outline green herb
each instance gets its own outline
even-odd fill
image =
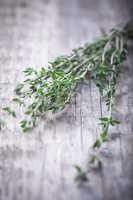
[[[23,83],[19,83],[15,90],[16,97],[12,100],[22,106],[25,105],[25,114],[30,118],[30,122],[26,122],[32,127],[36,126],[39,118],[46,115],[50,111],[57,112],[63,109],[66,105],[66,104],[70,103],[75,89],[79,82],[86,79],[88,73],[90,77],[94,81],[106,103],[108,109],[109,115],[106,120],[100,119],[103,129],[99,139],[98,139],[94,145],[94,147],[100,147],[102,142],[107,141],[108,130],[110,125],[116,125],[116,120],[112,119],[112,110],[114,102],[115,92],[116,88],[117,78],[119,74],[119,68],[120,64],[124,61],[126,57],[127,41],[127,35],[125,29],[113,29],[110,34],[103,37],[91,44],[86,44],[82,47],[74,49],[70,55],[71,56],[62,56],[58,57],[53,61],[49,62],[48,68],[42,68],[38,70],[31,68],[25,69],[24,73],[26,78]],[[27,128],[23,130],[30,130]],[[21,122],[22,129],[23,127]]]
[[[22,90],[24,85],[22,84],[18,84],[15,89],[14,92],[18,95],[22,94],[21,93],[21,89]]]
[[[19,106],[24,105],[24,103],[19,97],[15,97],[11,100],[14,102],[18,104]]]
[[[76,183],[77,182],[81,182],[88,181],[87,172],[82,170],[82,168],[81,168],[77,165],[74,166],[77,172],[77,176],[75,178]]]
[[[17,117],[16,116],[15,110],[14,112],[10,107],[4,107],[3,110],[4,111],[6,112],[13,117]]]
[[[132,31],[132,22],[128,23],[129,24],[119,26],[111,30],[109,34],[102,37],[93,43],[91,44],[87,43],[83,46],[78,48],[73,49],[71,54],[68,56],[59,56],[54,60],[48,63],[47,67],[36,70],[30,67],[24,70],[25,80],[21,83],[19,83],[15,89],[15,98],[12,100],[21,106],[24,106],[25,112],[24,110],[25,118],[19,123],[24,132],[29,131],[38,124],[39,120],[43,117],[50,111],[54,113],[64,109],[66,104],[70,103],[76,88],[78,84],[89,77],[93,80],[99,91],[102,98],[105,102],[108,110],[108,115],[103,117],[99,119],[100,124],[102,129],[101,132],[93,145],[93,150],[101,148],[102,143],[108,141],[108,137],[109,127],[119,124],[119,121],[113,118],[112,113],[113,109],[116,90],[117,80],[119,75],[120,69],[121,64],[125,61],[127,52],[127,40],[133,36]],[[80,167],[76,166],[80,179],[86,180],[86,173],[82,172]],[[15,112],[8,107],[3,109],[10,114],[15,117]],[[92,160],[97,160],[96,158]]]
[[[95,169],[102,169],[102,162],[98,156],[96,155],[92,155],[89,161],[89,167]]]
[[[5,127],[5,123],[1,118],[0,121],[0,131]]]
[[[29,122],[26,120],[22,120],[20,123],[20,125],[24,133],[25,132],[30,131],[32,129],[31,126],[31,122]]]

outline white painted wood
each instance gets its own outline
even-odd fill
[[[0,134],[0,200],[89,200],[122,200],[128,200],[132,199],[132,173],[133,161],[132,146],[133,138],[132,134],[133,128],[132,124],[133,116],[133,86],[132,77],[133,73],[132,66],[132,57],[130,56],[124,66],[122,66],[122,73],[120,77],[117,93],[116,102],[116,108],[113,114],[122,122],[118,129],[111,129],[110,143],[104,145],[100,153],[103,164],[103,169],[101,172],[91,171],[89,177],[90,181],[79,189],[74,182],[75,170],[72,165],[78,164],[86,168],[91,146],[99,133],[98,119],[106,110],[103,102],[101,103],[99,94],[96,88],[92,82],[88,84],[81,84],[77,89],[77,94],[71,105],[61,114],[46,120],[42,120],[37,128],[32,133],[26,134],[21,133],[16,120],[12,119],[6,115],[2,115],[8,122],[8,128],[3,130]],[[37,68],[46,64],[48,60],[53,58],[61,53],[68,54],[72,48],[94,40],[102,34],[101,30],[107,31],[114,25],[130,18],[131,6],[130,1],[118,0],[104,0],[100,1],[94,0],[75,0],[71,1],[61,0],[41,0],[37,1],[15,0],[0,0],[0,107],[10,103],[16,83],[23,79],[22,72],[24,68],[29,66]],[[18,118],[22,118],[22,113],[18,113]]]

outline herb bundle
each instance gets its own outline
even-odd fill
[[[93,148],[99,148],[103,142],[108,141],[108,135],[109,127],[119,124],[119,121],[115,120],[112,115],[112,110],[114,105],[114,101],[116,89],[117,79],[119,75],[120,66],[126,58],[127,50],[127,42],[128,38],[132,36],[131,31],[133,29],[129,29],[131,22],[130,23],[116,28],[112,29],[108,35],[105,35],[93,43],[88,45],[88,43],[81,47],[72,50],[72,53],[68,56],[61,56],[57,57],[54,61],[48,63],[48,67],[37,70],[31,68],[27,68],[24,72],[25,76],[25,80],[21,83],[19,83],[15,89],[15,97],[13,98],[13,102],[16,102],[19,106],[23,106],[25,110],[25,117],[20,123],[21,128],[25,132],[30,130],[38,124],[39,119],[43,117],[50,111],[54,113],[64,109],[65,105],[70,103],[72,98],[75,91],[76,86],[82,81],[88,78],[92,79],[98,88],[100,93],[106,104],[108,112],[108,116],[105,116],[99,119],[102,130],[98,138],[93,145]],[[15,112],[10,109],[7,107],[3,110],[16,117]],[[76,168],[78,172],[82,172],[78,166]],[[84,172],[84,179],[86,179]]]

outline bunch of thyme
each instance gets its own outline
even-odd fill
[[[119,72],[119,67],[121,63],[125,60],[127,40],[127,36],[125,31],[120,29],[113,29],[110,34],[103,37],[91,44],[86,44],[82,47],[73,49],[70,56],[62,56],[58,57],[53,61],[48,63],[48,67],[37,70],[31,68],[27,68],[24,72],[25,76],[25,80],[21,83],[19,83],[15,89],[15,96],[12,100],[25,108],[25,115],[25,119],[20,122],[23,131],[27,131],[37,125],[39,118],[45,116],[49,111],[56,112],[63,109],[66,105],[66,104],[70,103],[76,86],[82,80],[86,79],[88,73],[90,78],[94,81],[96,85],[99,89],[101,95],[105,100],[108,109],[109,115],[99,119],[100,120],[103,130],[99,138],[94,145],[94,147],[100,146],[101,142],[107,139],[107,135],[108,131],[110,125],[114,125],[118,123],[117,121],[112,118],[112,110],[114,102],[115,90],[117,79]],[[10,109],[4,108],[5,111],[10,111]]]
[[[15,89],[15,95],[13,99],[19,106],[23,106],[25,110],[25,117],[20,123],[21,128],[25,132],[31,129],[36,126],[40,118],[44,117],[49,111],[57,112],[63,109],[67,104],[71,102],[72,97],[76,87],[81,81],[86,79],[88,74],[90,78],[94,81],[99,90],[100,94],[105,101],[108,111],[108,116],[105,116],[99,119],[102,127],[102,130],[98,138],[93,145],[93,148],[99,148],[103,142],[108,141],[108,135],[109,127],[119,124],[119,121],[115,120],[112,115],[112,110],[114,105],[114,101],[116,89],[117,79],[119,75],[120,66],[126,58],[127,50],[127,40],[130,34],[129,29],[130,26],[126,24],[126,25],[115,28],[111,30],[109,34],[105,35],[93,43],[88,45],[88,43],[81,47],[72,50],[72,53],[68,56],[61,56],[57,57],[54,61],[48,63],[48,67],[43,67],[38,70],[31,68],[27,68],[24,72],[25,76],[25,80],[21,83],[19,83]],[[16,117],[15,113],[11,109],[6,107],[4,110]],[[77,171],[81,172],[80,168],[76,167]]]

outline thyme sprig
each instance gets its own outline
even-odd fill
[[[117,121],[112,118],[112,110],[114,102],[115,90],[117,79],[119,72],[119,65],[125,60],[126,50],[126,44],[127,38],[126,34],[124,30],[113,29],[110,34],[103,37],[91,44],[86,44],[82,47],[77,48],[72,50],[71,56],[62,56],[58,57],[53,61],[49,62],[48,67],[43,68],[36,70],[30,67],[24,70],[25,78],[24,83],[19,83],[15,89],[15,96],[12,100],[21,106],[25,106],[25,119],[20,122],[20,125],[24,132],[29,130],[37,125],[39,118],[44,116],[50,111],[57,112],[63,109],[66,105],[66,104],[70,103],[75,89],[79,82],[86,79],[88,73],[99,89],[101,95],[105,100],[108,110],[109,116],[101,118],[100,122],[102,126],[102,132],[100,136],[93,146],[94,147],[100,147],[101,143],[107,140],[108,130],[110,125],[114,125],[118,123]]]
[[[3,107],[3,111],[7,112],[8,114],[15,118],[16,118],[16,114],[14,110],[13,110],[9,107]]]
[[[70,103],[75,89],[79,82],[86,79],[88,73],[90,78],[94,81],[96,85],[99,89],[101,95],[105,101],[108,109],[108,116],[100,118],[100,123],[102,126],[102,132],[93,147],[100,147],[101,143],[107,139],[108,131],[110,125],[115,125],[120,123],[112,118],[112,111],[114,103],[115,92],[116,88],[117,78],[119,74],[119,68],[120,64],[124,61],[126,57],[127,47],[127,29],[125,25],[123,28],[118,28],[112,29],[110,33],[106,36],[102,37],[95,42],[91,44],[86,44],[82,47],[77,48],[72,50],[72,53],[68,56],[59,56],[54,60],[50,62],[47,67],[36,70],[30,67],[24,70],[25,80],[17,85],[14,91],[16,96],[12,100],[20,106],[23,106],[25,109],[25,118],[20,123],[22,130],[26,131],[36,126],[38,122],[39,118],[43,117],[50,111],[57,112],[63,109],[66,105],[66,104]],[[10,114],[15,117],[15,113],[10,107],[6,107],[2,110],[4,110]]]
[[[25,117],[20,123],[21,128],[25,132],[30,130],[38,124],[40,118],[44,117],[49,111],[54,113],[64,109],[65,106],[71,102],[75,89],[80,82],[87,79],[88,75],[92,79],[99,90],[101,96],[105,102],[107,107],[108,112],[108,116],[102,116],[99,120],[102,130],[97,139],[93,145],[93,149],[99,149],[103,142],[108,140],[109,127],[119,124],[119,121],[113,118],[112,113],[114,105],[115,94],[116,92],[117,79],[119,75],[120,67],[126,58],[127,50],[127,42],[128,38],[133,36],[132,33],[131,35],[132,30],[129,25],[133,23],[131,22],[123,26],[119,26],[111,30],[109,34],[105,35],[91,44],[87,43],[83,46],[78,48],[73,49],[71,54],[68,56],[59,56],[54,60],[49,62],[47,66],[36,70],[30,67],[24,70],[25,80],[17,85],[14,91],[15,95],[12,101],[16,103],[20,106],[24,107],[24,111]],[[78,173],[78,180],[83,174],[83,180],[87,180],[86,173],[81,170],[80,167],[76,166],[76,169]],[[15,117],[15,113],[8,107],[4,110]],[[98,161],[97,157],[93,156],[93,161]]]

